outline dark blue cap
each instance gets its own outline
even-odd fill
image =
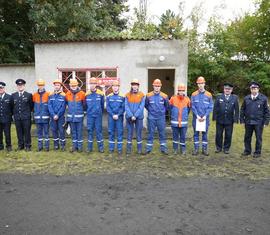
[[[6,83],[2,82],[0,82],[0,87],[5,87],[6,85]]]
[[[253,80],[250,84],[250,88],[259,88],[260,86],[260,84],[254,81]]]
[[[18,79],[14,82],[18,85],[22,85],[26,84],[26,81],[23,79]]]

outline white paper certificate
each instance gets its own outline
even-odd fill
[[[196,119],[196,131],[198,131],[205,132],[206,130],[206,120],[204,120],[200,122],[199,119]]]

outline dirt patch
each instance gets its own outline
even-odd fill
[[[120,174],[108,175],[72,176],[62,176],[34,175],[30,176],[22,175],[0,174],[0,234],[268,234],[270,229],[270,181],[251,181],[244,179],[235,180],[207,178],[203,179],[195,178],[165,178],[153,177],[143,174]]]

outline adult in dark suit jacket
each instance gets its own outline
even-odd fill
[[[220,95],[217,97],[214,105],[213,116],[213,120],[216,120],[216,136],[215,141],[216,149],[216,153],[220,152],[223,150],[225,154],[229,154],[229,150],[231,146],[233,127],[234,123],[238,123],[239,121],[239,105],[238,96],[232,94],[233,89],[233,85],[229,83],[225,83],[224,86],[224,93]],[[225,138],[223,138],[223,137],[225,131]]]
[[[12,103],[12,99],[11,95],[10,95],[5,92],[5,88],[6,84],[4,82],[0,82],[0,150],[2,150],[4,149],[3,138],[3,132],[5,136],[6,148],[7,151],[11,151],[12,150],[11,137],[11,130],[12,112],[12,108],[13,110]]]
[[[254,159],[255,158],[261,157],[262,139],[263,128],[269,124],[270,116],[270,112],[267,97],[259,92],[260,85],[256,82],[252,82],[250,85],[250,90],[251,94],[245,97],[241,109],[240,118],[240,122],[245,125],[245,134],[244,141],[245,149],[241,156],[246,156],[250,155],[252,150],[251,145],[252,137],[254,131],[256,138],[256,143],[255,150],[253,154]]]
[[[16,82],[18,91],[12,94],[13,102],[13,113],[16,129],[18,141],[18,150],[22,150],[25,149],[26,151],[30,151],[31,149],[31,111],[32,113],[33,105],[32,94],[25,91],[25,84],[26,84],[25,80],[21,79],[17,79]]]

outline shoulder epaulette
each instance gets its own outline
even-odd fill
[[[205,95],[211,97],[212,97],[212,94],[210,92],[206,91],[205,90]]]
[[[194,96],[198,95],[199,92],[197,91],[199,90],[195,91],[192,93],[192,96]]]
[[[104,95],[104,92],[98,89],[97,89],[96,93],[100,95]]]
[[[140,91],[139,93],[141,97],[144,97],[145,96],[143,92]]]
[[[169,98],[168,97],[168,95],[162,92],[160,92],[160,95],[165,99]]]
[[[153,96],[154,92],[153,94],[153,91],[150,92],[145,95],[148,97]]]
[[[124,98],[126,97],[121,93],[118,94],[118,95]]]

